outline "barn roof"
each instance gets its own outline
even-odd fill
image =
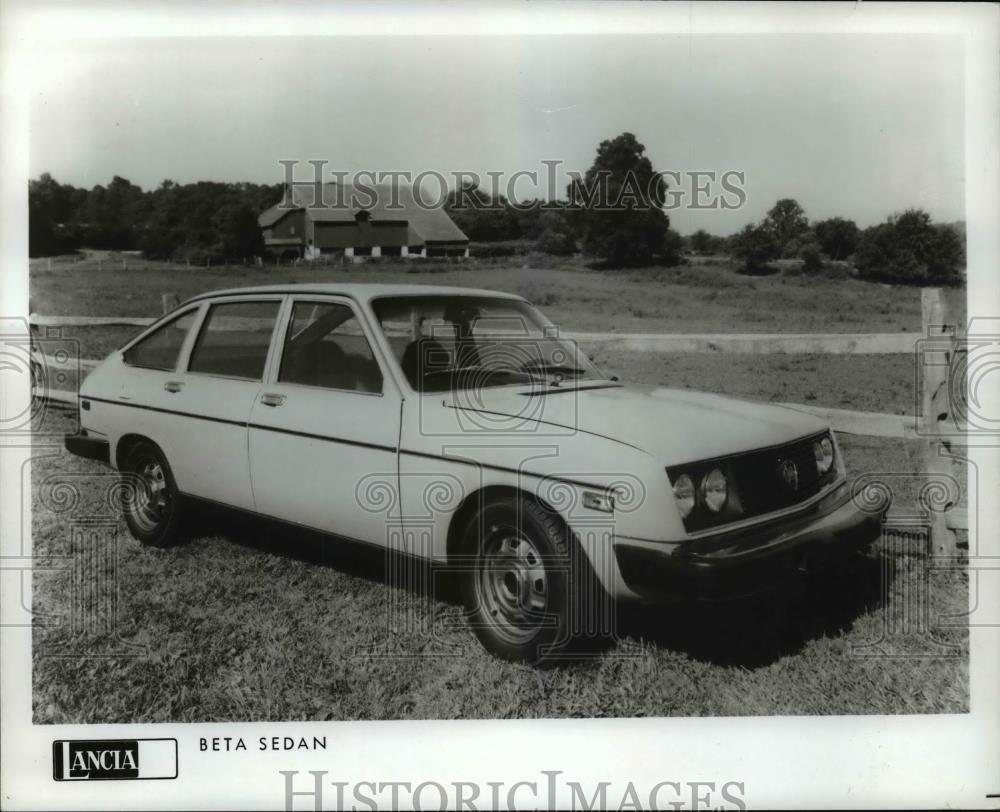
[[[413,232],[423,240],[433,242],[467,242],[468,238],[441,206],[418,205],[411,186],[385,184],[365,186],[332,183],[320,184],[296,183],[286,190],[286,202],[270,207],[259,216],[258,221],[262,228],[270,227],[291,211],[303,209],[314,222],[353,222],[360,211],[369,211],[371,220],[383,222],[407,222]]]

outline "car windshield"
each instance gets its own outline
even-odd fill
[[[453,295],[423,295],[400,297],[382,297],[373,301],[373,308],[380,325],[410,384],[418,391],[443,391],[515,384],[536,384],[549,388],[566,387],[582,380],[607,380],[574,342],[559,338],[557,328],[528,303],[514,299]]]

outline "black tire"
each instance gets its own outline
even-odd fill
[[[494,655],[510,661],[546,665],[580,656],[576,644],[587,629],[581,627],[581,621],[593,615],[586,605],[589,598],[607,596],[582,587],[593,575],[582,551],[560,518],[530,498],[512,495],[492,501],[474,514],[464,529],[460,578],[463,603],[472,629],[484,647]]]
[[[153,443],[144,441],[138,443],[129,450],[122,468],[125,480],[124,518],[132,536],[145,545],[158,548],[172,547],[186,540],[181,532],[182,522],[182,504],[171,469],[162,451]]]

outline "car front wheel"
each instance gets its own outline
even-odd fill
[[[126,523],[133,537],[145,545],[161,548],[173,546],[183,541],[180,531],[181,523],[181,505],[175,481],[167,460],[160,449],[152,443],[140,442],[128,452],[122,469],[125,476],[126,489],[124,503],[124,515]]]
[[[576,587],[583,564],[567,528],[559,518],[528,497],[509,496],[486,505],[473,517],[465,529],[462,574],[462,598],[473,630],[485,648],[495,655],[511,661],[546,664],[569,655],[574,635],[574,606],[585,597]]]

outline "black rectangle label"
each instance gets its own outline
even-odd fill
[[[58,740],[53,742],[53,778],[57,781],[96,780],[132,780],[177,778],[177,743],[175,739],[110,739],[106,740]]]

